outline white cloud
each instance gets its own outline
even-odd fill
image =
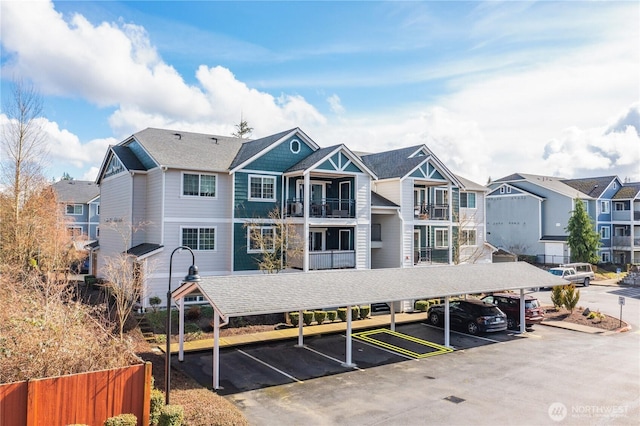
[[[327,98],[327,102],[329,103],[330,109],[333,113],[338,114],[343,114],[345,113],[345,109],[341,102],[340,98],[337,94],[333,94]]]

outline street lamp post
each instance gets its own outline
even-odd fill
[[[200,277],[198,274],[198,269],[195,265],[195,256],[192,250],[186,246],[180,246],[173,250],[170,257],[169,272],[169,280],[168,289],[166,297],[166,310],[167,314],[166,323],[166,342],[165,365],[165,404],[170,405],[170,362],[171,354],[170,350],[171,322],[171,289],[172,267],[172,262],[173,256],[177,251],[186,250],[190,252],[192,257],[192,264],[189,268],[188,275],[184,278],[183,282],[200,282]]]

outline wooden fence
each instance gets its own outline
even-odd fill
[[[46,426],[81,424],[101,426],[106,419],[120,414],[131,413],[137,416],[138,426],[149,425],[151,383],[152,377],[151,362],[128,367],[12,383],[0,385],[0,426]]]

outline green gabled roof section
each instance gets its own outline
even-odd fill
[[[324,162],[317,166],[316,169],[336,171],[347,171],[355,173],[365,173],[362,169],[353,163],[343,152],[339,151]]]
[[[446,181],[446,179],[440,172],[431,162],[427,161],[415,169],[409,176],[415,178],[422,179],[439,180]],[[413,157],[416,158],[421,158],[419,157]]]

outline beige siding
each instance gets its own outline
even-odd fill
[[[217,186],[215,198],[203,197],[183,197],[181,191],[181,185],[182,175],[181,171],[175,170],[170,170],[166,172],[165,183],[166,187],[165,194],[165,219],[180,217],[205,218],[218,218],[229,217],[230,211],[229,201],[231,198],[231,190],[232,186],[231,177],[225,173],[216,173]]]
[[[133,195],[131,199],[132,205],[132,216],[133,232],[131,244],[132,247],[149,241],[147,240],[146,236],[148,224],[147,211],[147,174],[137,174],[133,176]]]
[[[104,265],[105,258],[119,254],[130,247],[129,245],[131,237],[130,233],[132,218],[131,204],[132,194],[132,177],[127,173],[120,174],[103,180],[101,184],[100,241],[100,250],[98,250],[98,269],[97,274],[101,277],[101,272],[100,268]]]
[[[147,176],[146,211],[146,218],[147,224],[146,228],[147,242],[163,244],[162,229],[163,207],[162,203],[163,195],[163,172],[159,167],[149,172]]]

